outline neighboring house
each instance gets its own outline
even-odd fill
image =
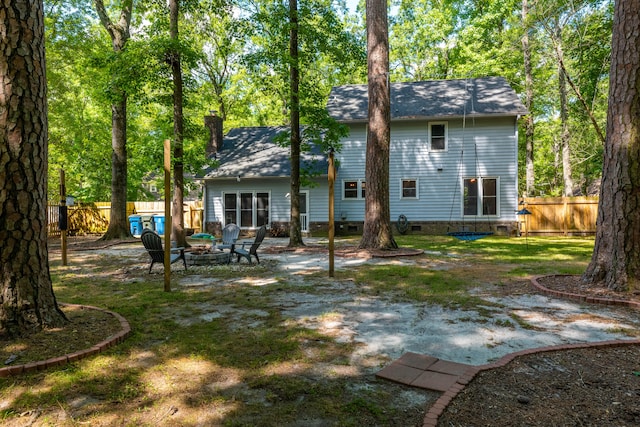
[[[528,112],[504,78],[491,78],[395,83],[391,85],[391,146],[389,180],[391,222],[403,215],[408,219],[410,232],[441,233],[448,231],[492,231],[510,234],[516,231],[518,203],[518,119]],[[287,227],[289,219],[289,151],[273,143],[273,138],[283,128],[234,128],[222,141],[221,133],[207,154],[215,154],[220,163],[218,168],[205,170],[205,222],[211,231],[229,222],[237,222],[244,228],[254,228],[266,223],[278,229]],[[364,216],[366,138],[368,111],[368,85],[348,85],[333,88],[326,108],[330,115],[350,128],[350,135],[341,142],[342,148],[336,155],[338,170],[335,186],[335,215],[338,232],[361,232]],[[328,223],[328,190],[325,154],[318,153],[313,157],[323,174],[316,179],[316,186],[302,188],[303,230],[312,232],[318,229],[326,230]]]
[[[142,183],[137,197],[137,201],[163,201],[164,185],[164,176],[159,174],[156,172],[151,172],[142,177]],[[191,174],[185,174],[184,179],[185,179],[184,188],[184,201],[198,201],[202,199],[200,184],[194,181],[195,177]]]

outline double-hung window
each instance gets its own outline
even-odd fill
[[[232,192],[224,194],[224,217],[225,225],[231,223],[235,223],[244,228],[256,228],[269,223],[269,217],[270,195],[268,192]]]
[[[447,122],[430,122],[428,125],[428,133],[429,151],[446,151],[448,147],[448,129]]]
[[[466,216],[497,216],[499,211],[499,182],[498,178],[492,177],[471,177],[463,179],[463,214]]]
[[[365,199],[365,181],[361,179],[356,179],[354,180],[347,180],[343,181],[343,191],[342,195],[343,199]]]

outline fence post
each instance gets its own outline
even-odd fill
[[[568,197],[564,196],[563,199],[563,235],[566,237],[568,234],[569,225],[568,224]]]
[[[60,212],[58,222],[59,220],[59,227],[61,231],[61,243],[62,265],[65,266],[67,265],[67,237],[68,219],[66,203],[66,196],[65,173],[63,169],[60,169]]]
[[[171,234],[172,230],[171,221],[171,204],[172,200],[171,193],[171,141],[167,139],[164,142],[164,195],[165,217],[164,240],[164,292],[171,292],[171,265],[170,261],[171,241]]]

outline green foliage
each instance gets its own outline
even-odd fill
[[[300,88],[301,124],[312,124],[318,117],[317,110],[325,107],[327,95],[333,85],[353,82],[353,76],[365,76],[366,57],[361,41],[356,40],[352,34],[347,31],[342,21],[333,9],[330,2],[322,1],[302,2],[299,6],[299,63],[301,79]],[[252,36],[250,42],[251,50],[243,59],[257,85],[275,94],[275,100],[281,112],[274,119],[284,124],[288,118],[289,67],[288,46],[289,35],[287,3],[262,2],[255,4],[256,9],[252,11]]]
[[[96,44],[104,44],[99,35],[98,29],[90,19],[89,6],[76,2],[60,2],[49,6],[45,24],[48,36],[46,40],[49,117],[49,197],[53,200],[58,200],[59,176],[59,169],[65,168],[67,183],[67,193],[75,196],[81,200],[95,200],[107,197],[110,192],[110,164],[111,160],[110,111],[108,104],[104,103],[95,85],[96,75],[88,60],[93,54]]]
[[[214,1],[191,0],[181,2],[180,37],[177,43],[168,38],[169,17],[165,1],[134,2],[131,38],[124,52],[114,53],[90,0],[46,0],[47,65],[49,108],[50,152],[49,186],[51,198],[56,199],[58,170],[65,167],[68,192],[86,201],[108,200],[110,196],[111,129],[110,103],[128,94],[129,198],[154,197],[145,192],[143,183],[158,175],[162,164],[162,140],[172,137],[172,99],[169,55],[179,54],[184,73],[185,165],[192,174],[203,164],[208,131],[203,127],[203,116],[215,109],[224,120],[225,130],[240,126],[287,125],[289,114],[288,2],[282,1]],[[391,77],[393,81],[504,75],[519,94],[524,92],[521,39],[524,32],[519,1],[395,0],[390,4]],[[532,3],[527,25],[534,67],[534,94],[536,195],[556,195],[562,192],[561,165],[557,163],[559,134],[557,78],[557,58],[548,32],[557,26],[561,31],[553,36],[562,39],[566,68],[601,128],[605,129],[608,88],[608,74],[613,1],[552,2],[545,0]],[[344,1],[315,0],[299,3],[299,27],[301,123],[307,127],[305,138],[317,140],[321,134],[327,147],[334,147],[344,131],[325,116],[326,97],[334,85],[366,83],[366,42],[363,1],[355,13],[347,13]],[[602,147],[583,105],[574,94],[570,94],[569,103],[573,174],[579,192],[585,193],[600,176]],[[523,175],[524,159],[521,155],[521,171]]]
[[[613,4],[609,1],[589,1],[576,2],[553,2],[547,1],[535,2],[531,11],[531,24],[535,30],[533,49],[538,51],[536,55],[536,76],[537,80],[534,111],[536,119],[536,158],[535,162],[537,195],[561,195],[563,191],[561,156],[558,81],[558,64],[557,47],[562,50],[567,73],[596,119],[600,128],[604,133],[608,98],[608,77]],[[573,89],[569,88],[569,112],[568,125],[570,134],[571,160],[575,194],[587,194],[601,175],[602,165],[602,144],[584,106]]]

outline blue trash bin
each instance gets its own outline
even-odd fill
[[[143,225],[142,224],[142,219],[140,215],[131,215],[127,218],[129,219],[130,229],[131,234],[135,236],[138,236],[142,234]]]
[[[163,215],[153,215],[152,219],[155,229],[156,232],[161,235],[164,235],[165,231],[165,216]]]

